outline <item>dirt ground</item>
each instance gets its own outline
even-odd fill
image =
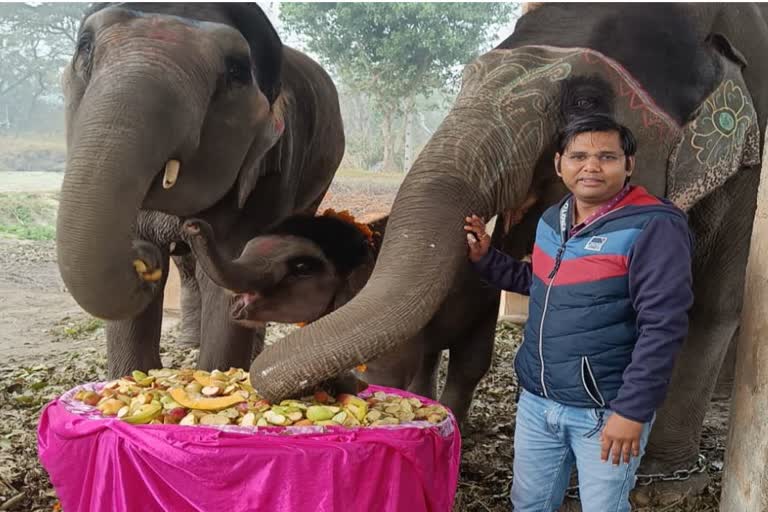
[[[35,430],[41,407],[62,392],[81,382],[105,378],[105,343],[103,325],[82,312],[63,286],[57,269],[54,241],[28,241],[0,238],[0,510],[50,511],[56,503],[55,494],[42,467],[37,463]],[[499,512],[508,510],[508,492],[511,479],[516,384],[511,362],[520,340],[520,329],[516,325],[499,323],[493,367],[481,384],[463,438],[461,477],[454,512]],[[712,478],[703,495],[695,498],[668,497],[664,504],[636,509],[648,511],[716,511],[725,442],[728,401],[716,401],[707,417],[702,448],[707,457],[707,471]],[[321,208],[350,209],[354,215],[366,220],[385,214],[389,209],[397,186],[380,182],[362,186],[356,183],[336,184]],[[197,351],[176,344],[178,318],[167,314],[163,327],[162,352],[164,366],[193,366]],[[274,327],[269,335],[272,339],[284,335],[286,327]]]

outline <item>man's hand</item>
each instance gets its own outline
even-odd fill
[[[628,464],[631,456],[638,457],[640,450],[640,440],[643,429],[643,424],[635,421],[627,419],[614,412],[609,418],[600,436],[601,444],[601,461],[606,462],[610,456],[614,465],[619,465],[623,456],[624,462]]]
[[[467,232],[467,241],[469,248],[469,259],[473,262],[477,262],[485,256],[489,250],[491,241],[491,237],[487,234],[484,219],[473,215],[465,218],[466,224],[463,229]]]

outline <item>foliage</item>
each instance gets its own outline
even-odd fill
[[[394,154],[400,139],[394,136],[395,118],[401,112],[407,117],[414,109],[417,96],[430,97],[439,92],[453,92],[462,66],[484,51],[500,26],[508,22],[516,6],[512,3],[288,3],[281,6],[280,18],[286,28],[302,42],[338,78],[348,97],[357,94],[371,101],[379,117],[377,121],[382,131],[382,139],[361,135],[360,130],[349,130],[348,147],[360,157],[350,164],[368,167],[384,153],[384,170],[393,170]]]
[[[67,338],[73,340],[81,340],[86,338],[99,329],[103,328],[105,324],[103,320],[88,316],[84,318],[73,319],[68,317],[63,318],[59,323],[51,329],[51,333],[58,338]]]
[[[0,61],[4,62],[0,69],[0,126],[17,125],[27,120],[40,105],[40,99],[47,96],[49,102],[61,102],[59,79],[61,71],[68,61],[76,42],[78,24],[88,3],[44,3],[33,5],[22,3],[2,3],[0,7]]]
[[[55,236],[56,201],[43,195],[20,193],[0,194],[0,235],[9,235],[17,238],[31,240],[53,240]]]
[[[515,4],[506,3],[288,3],[281,7],[281,19],[289,30],[305,40],[307,49],[318,54],[323,62],[341,76],[343,82],[365,92],[382,104],[396,102],[404,97],[419,94],[427,94],[437,89],[449,87],[459,71],[456,67],[467,63],[481,52],[495,33],[493,29],[506,21]]]

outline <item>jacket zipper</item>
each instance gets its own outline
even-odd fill
[[[569,209],[564,210],[566,203],[561,208],[560,225],[561,244],[558,249],[555,260],[554,266],[548,277],[550,279],[545,296],[545,301],[539,328],[539,354],[541,366],[540,379],[543,394],[545,398],[549,398],[546,387],[544,378],[545,372],[545,366],[543,354],[543,328],[548,306],[551,289],[560,266],[567,241],[572,237],[568,237],[565,231],[567,227],[566,217],[569,213]],[[607,216],[623,209],[623,206],[605,213],[602,217],[572,236],[575,237],[580,235],[589,228],[593,228]]]
[[[548,307],[548,303],[552,286],[557,272],[561,263],[562,256],[565,248],[565,242],[563,242],[556,255],[554,267],[548,276],[550,280],[547,289],[539,330],[539,354],[541,366],[540,380],[544,397],[549,399],[544,379],[545,371],[545,367],[543,353],[543,327]]]

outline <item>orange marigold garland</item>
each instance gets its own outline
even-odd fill
[[[340,211],[338,212],[331,208],[327,208],[322,214],[322,216],[328,216],[337,218],[353,225],[363,234],[370,244],[372,244],[374,233],[367,224],[357,222],[354,216],[347,210]]]

